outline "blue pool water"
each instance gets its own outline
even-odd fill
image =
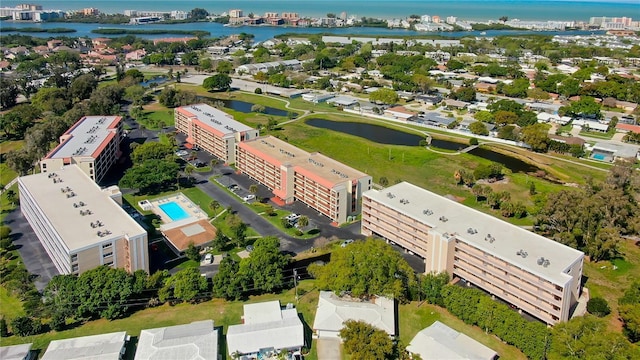
[[[167,202],[169,203],[160,204],[159,207],[172,221],[176,221],[184,219],[189,217],[189,215],[180,205],[175,202]]]
[[[593,154],[592,158],[599,160],[605,160],[605,156],[602,154]]]

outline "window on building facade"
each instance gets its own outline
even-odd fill
[[[103,254],[103,258],[106,258],[112,256],[113,254],[112,252],[108,252]]]
[[[76,262],[78,259],[78,255],[76,254],[72,254],[71,257],[71,262]]]
[[[78,264],[73,264],[72,267],[72,272],[78,272],[79,268]]]

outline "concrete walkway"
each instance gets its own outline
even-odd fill
[[[17,183],[18,177],[17,177],[12,180],[8,184],[3,187],[5,188],[0,189],[0,194],[5,193],[3,192],[7,190],[11,187],[16,183]]]

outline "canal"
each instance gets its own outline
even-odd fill
[[[419,146],[420,141],[425,140],[425,137],[415,134],[393,129],[378,125],[356,122],[340,122],[317,118],[312,118],[305,121],[305,123],[311,126],[340,132],[360,137],[381,144],[411,146]],[[499,163],[513,172],[534,172],[540,169],[535,166],[513,157],[505,155],[483,148],[477,148],[470,151],[469,154]],[[457,151],[469,146],[463,143],[439,139],[432,139],[430,146],[443,149]]]

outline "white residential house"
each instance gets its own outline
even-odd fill
[[[468,336],[453,329],[438,321],[436,321],[430,326],[418,332],[407,347],[407,351],[420,355],[421,359],[426,360],[438,360],[442,359],[453,360],[492,360],[496,359],[498,355],[495,351],[476,341]]]
[[[160,359],[183,360],[219,360],[218,347],[218,330],[214,328],[214,324],[213,320],[204,320],[182,325],[142,330],[140,334],[135,356],[135,360],[151,360]]]
[[[126,350],[126,344],[129,338],[125,331],[118,332],[58,340],[51,341],[41,359],[44,360],[84,360],[89,359],[112,360],[119,360],[123,358]]]
[[[240,360],[259,359],[278,354],[283,350],[293,353],[299,352],[304,345],[304,326],[292,304],[288,304],[283,310],[278,300],[272,301],[244,305],[243,324],[229,326],[227,332],[227,349],[230,356],[240,355]]]
[[[358,298],[340,297],[329,291],[321,291],[313,327],[314,334],[318,339],[327,338],[338,338],[340,330],[344,327],[344,323],[348,320],[363,321],[385,332],[394,338],[397,334],[397,327],[395,315],[395,300],[384,297],[374,297],[367,301]]]

